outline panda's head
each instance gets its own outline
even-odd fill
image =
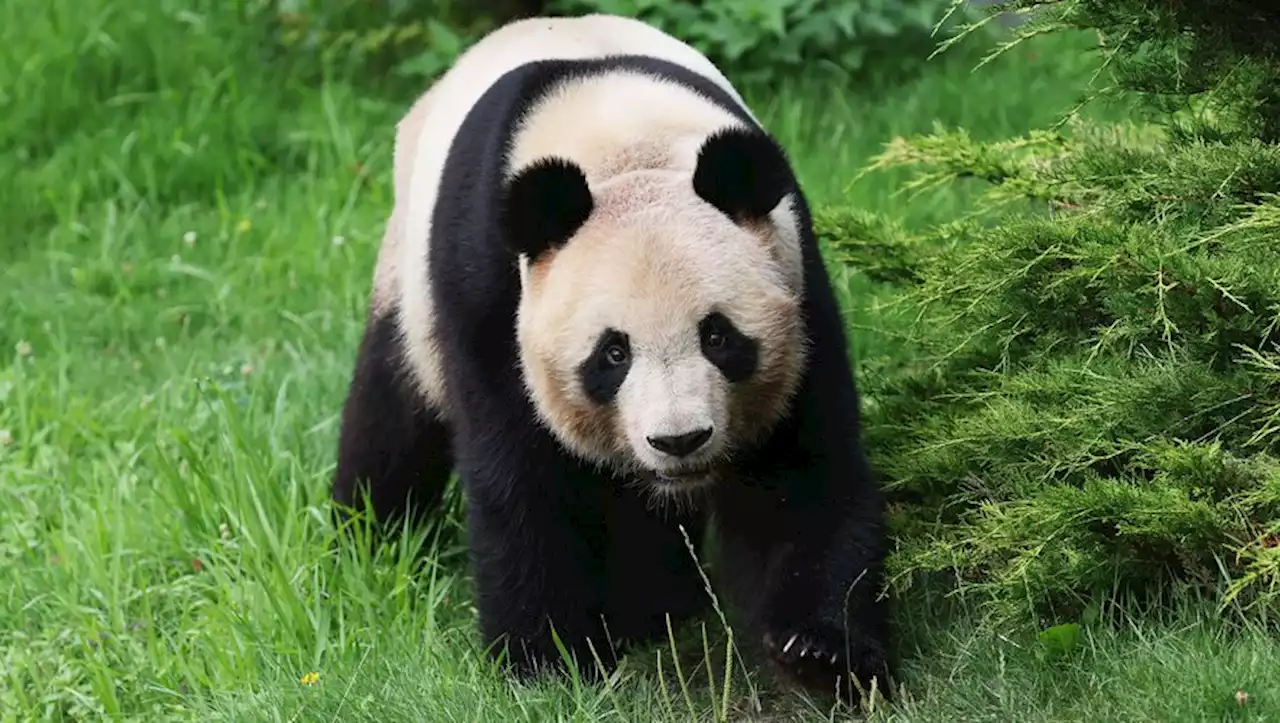
[[[714,133],[699,145],[694,170],[633,170],[591,187],[582,169],[565,159],[542,158],[515,172],[503,197],[503,232],[521,258],[522,294],[518,316],[518,347],[526,385],[540,417],[566,446],[588,460],[649,482],[658,493],[678,493],[701,488],[715,480],[735,451],[760,439],[783,416],[798,383],[806,352],[800,308],[802,279],[798,234],[787,197],[795,185],[786,156],[771,138],[757,131],[733,127]]]

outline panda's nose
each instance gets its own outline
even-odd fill
[[[688,456],[702,447],[712,436],[713,428],[703,428],[692,432],[675,435],[653,436],[647,437],[647,441],[654,449],[667,454],[680,457]]]

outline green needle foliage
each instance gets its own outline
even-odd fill
[[[892,223],[863,216],[819,216],[819,227],[835,252],[855,262],[873,257],[875,277],[901,286],[901,311],[909,317],[914,361],[883,370],[868,362],[868,412],[874,461],[894,490],[899,550],[894,560],[895,582],[902,587],[933,572],[1000,616],[1071,617],[1117,599],[1157,602],[1188,590],[1263,611],[1280,599],[1280,172],[1280,8],[1231,0],[1186,3],[1168,0],[1017,0],[999,9],[1033,11],[1008,48],[1030,36],[1072,28],[1096,31],[1100,65],[1114,81],[1096,94],[1136,102],[1150,114],[1144,125],[1100,125],[1073,116],[1058,127],[999,142],[980,142],[950,129],[890,143],[871,169],[911,166],[911,190],[976,179],[987,185],[973,211],[941,227],[908,233]]]

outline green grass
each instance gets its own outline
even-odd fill
[[[634,657],[615,686],[593,688],[555,681],[515,688],[493,673],[477,646],[456,521],[425,571],[384,555],[371,559],[329,547],[326,504],[338,415],[358,339],[376,247],[389,205],[392,126],[412,98],[337,76],[315,84],[305,62],[263,57],[266,39],[225,3],[194,11],[173,0],[143,5],[105,0],[35,0],[0,5],[0,210],[6,222],[0,250],[0,320],[0,568],[0,718],[25,719],[478,720],[678,720],[714,718],[719,703],[694,634],[680,660],[689,695],[652,654]],[[907,659],[904,701],[881,715],[898,720],[1218,720],[1276,705],[1279,646],[1261,633],[1227,634],[1224,624],[1194,609],[1166,621],[1131,616],[1123,626],[1086,628],[1081,646],[1064,660],[1044,660],[1035,639],[988,629],[967,615],[943,618],[937,604],[911,599],[900,613]],[[792,151],[813,201],[896,210],[915,224],[945,218],[964,203],[965,194],[951,190],[908,201],[890,196],[900,178],[884,173],[848,187],[860,167],[894,134],[927,130],[935,120],[993,138],[1052,122],[1072,102],[1094,66],[1078,55],[1087,38],[1036,42],[1037,59],[1018,54],[971,75],[971,60],[939,61],[925,76],[897,85],[856,89],[809,85],[751,95],[757,108]],[[877,312],[883,293],[851,270],[844,285],[859,360],[910,352],[894,344],[894,318]],[[761,719],[757,706],[825,719],[821,704],[735,677],[728,717]],[[1253,695],[1248,706],[1236,706],[1237,686]]]

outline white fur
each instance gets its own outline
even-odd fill
[[[591,185],[639,168],[693,171],[699,147],[709,132],[723,127],[742,125],[733,115],[686,87],[645,74],[629,71],[585,77],[561,84],[534,105],[513,139],[508,174],[513,175],[535,160],[553,154],[571,159],[585,171]]]
[[[686,460],[672,458],[648,444],[649,436],[675,436],[710,428],[713,436],[694,459],[694,463],[714,458],[727,447],[729,435],[727,428],[728,387],[719,372],[701,353],[697,339],[685,326],[683,334],[652,338],[640,349],[621,391],[619,405],[623,415],[622,428],[635,455],[649,468],[660,469],[688,464]]]

